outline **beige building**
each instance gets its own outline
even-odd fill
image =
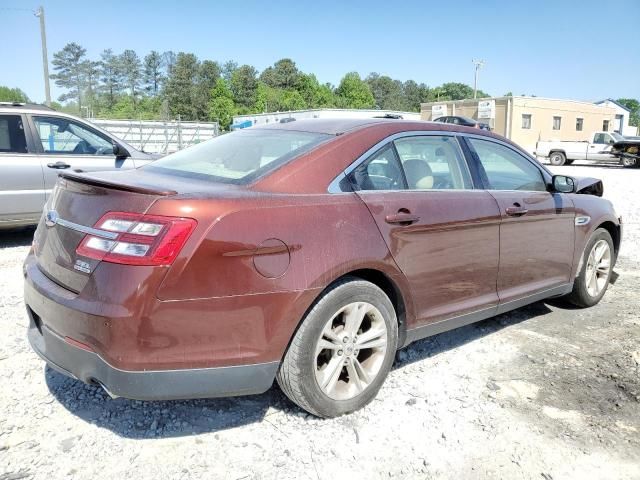
[[[425,103],[421,104],[421,119],[430,120],[443,116],[462,116],[469,117],[490,125],[493,131],[510,139],[531,153],[535,151],[537,141],[544,140],[580,141],[589,139],[594,131],[613,131],[616,114],[616,109],[610,106],[570,100],[514,96],[510,97],[501,97]]]

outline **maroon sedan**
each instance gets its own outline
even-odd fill
[[[29,339],[35,351],[54,369],[84,382],[101,384],[110,395],[147,400],[243,395],[267,391],[276,379],[288,398],[315,415],[330,417],[357,410],[373,399],[389,372],[397,350],[418,339],[487,318],[546,298],[562,296],[582,308],[596,304],[605,293],[620,246],[621,224],[610,202],[602,199],[601,181],[553,175],[509,140],[481,130],[438,123],[373,119],[365,120],[307,120],[237,131],[179,152],[132,172],[63,173],[51,194],[24,267],[26,304],[30,320]]]

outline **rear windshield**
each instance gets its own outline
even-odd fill
[[[308,151],[320,143],[332,137],[332,135],[288,130],[246,129],[223,135],[159,159],[143,168],[189,178],[197,178],[219,182],[241,184],[250,182],[301,154]]]

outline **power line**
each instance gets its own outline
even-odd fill
[[[36,12],[32,9],[23,8],[9,7],[0,7],[0,11],[25,11],[33,13]]]

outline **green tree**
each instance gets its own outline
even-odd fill
[[[299,92],[295,90],[283,90],[280,99],[280,111],[286,111],[299,110],[306,109],[308,106],[305,100]]]
[[[236,110],[233,98],[233,94],[223,78],[219,78],[216,83],[215,87],[212,91],[209,106],[209,119],[218,122],[221,129],[228,130],[232,122]]]
[[[244,65],[238,68],[231,74],[230,87],[235,101],[239,106],[252,107],[256,102],[256,95],[258,84],[257,76],[258,72],[255,68],[249,65]]]
[[[403,91],[406,104],[409,110],[419,112],[421,103],[428,101],[430,89],[423,83],[418,84],[418,83],[412,80],[406,80],[403,85]]]
[[[54,71],[58,72],[50,76],[57,86],[67,89],[68,91],[59,96],[59,100],[64,101],[72,99],[77,101],[78,110],[80,110],[82,105],[82,94],[85,84],[85,72],[84,65],[86,50],[75,42],[71,42],[64,46],[62,50],[54,53],[52,62]]]
[[[454,100],[473,99],[474,95],[473,88],[465,84],[456,82],[449,82],[442,85],[441,87],[443,91],[443,97],[447,97],[440,99]],[[490,96],[481,90],[477,90],[477,98],[485,98]]]
[[[298,80],[300,73],[294,61],[288,58],[284,58],[274,63],[274,65],[264,70],[260,76],[260,80],[272,87],[276,88],[289,89],[294,88]]]
[[[12,88],[5,86],[0,86],[0,102],[12,102],[29,103],[29,98],[23,91],[18,88]]]
[[[194,91],[199,71],[199,61],[194,54],[179,52],[176,57],[176,61],[166,82],[164,90],[164,95],[168,103],[170,111],[174,115],[180,115],[181,119],[188,120],[197,119],[197,110],[194,104]]]
[[[374,97],[376,107],[381,109],[390,110],[405,110],[408,108],[407,103],[404,97],[403,86],[401,82],[393,79],[388,76],[381,76],[373,71],[365,80],[369,86]]]
[[[119,60],[121,65],[123,78],[126,85],[129,90],[129,93],[135,105],[136,97],[138,94],[138,88],[140,84],[142,75],[142,68],[140,59],[135,51],[127,49],[120,56]]]
[[[269,96],[269,87],[261,81],[258,81],[256,89],[256,99],[254,107],[254,111],[257,113],[266,113],[268,104]]]
[[[308,108],[335,107],[336,103],[335,96],[329,84],[321,85],[314,74],[309,74],[299,73],[297,82],[295,86],[295,90],[300,93]]]
[[[172,51],[165,51],[162,55],[162,59],[165,67],[166,77],[172,74],[175,65],[177,60],[177,55]]]
[[[100,73],[100,62],[88,60],[83,62],[83,68],[86,87],[84,97],[85,95],[86,104],[93,110],[96,99]]]
[[[121,64],[120,64],[118,56],[114,55],[112,49],[106,49],[101,54],[101,59],[99,63],[100,72],[99,73],[99,79],[102,84],[100,89],[106,97],[105,99],[107,108],[111,108],[115,103],[122,88],[123,81]]]
[[[238,63],[232,60],[228,60],[223,64],[221,74],[222,78],[228,83],[230,83],[233,73],[238,67]]]
[[[640,101],[636,99],[628,98],[621,98],[616,100],[616,102],[624,106],[630,110],[630,117],[629,124],[633,126],[640,127]]]
[[[151,52],[144,57],[144,65],[143,76],[145,85],[145,89],[150,95],[157,96],[165,77],[162,69],[164,64],[163,55],[153,49]]]
[[[356,72],[350,72],[343,77],[336,91],[338,98],[339,106],[346,108],[373,108],[375,105],[375,100],[368,84],[361,79],[360,75]]]
[[[200,120],[208,118],[209,103],[211,96],[211,92],[216,85],[217,80],[220,78],[220,67],[217,62],[209,60],[205,60],[199,65],[197,75],[195,79],[195,83],[192,100],[194,108],[195,114],[194,118]]]

